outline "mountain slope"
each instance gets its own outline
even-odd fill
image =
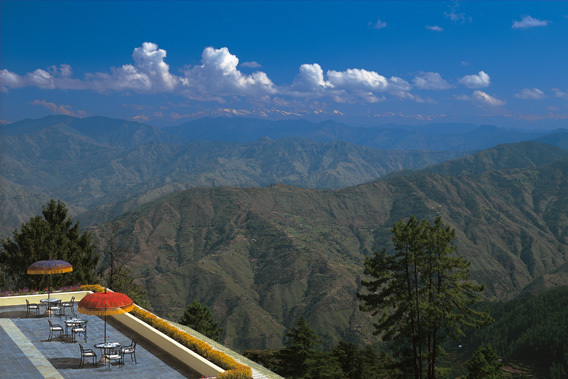
[[[282,333],[302,313],[310,323],[328,342],[340,338],[361,342],[369,341],[371,330],[369,318],[358,311],[355,295],[359,289],[364,257],[374,250],[390,246],[390,229],[393,223],[411,215],[432,219],[438,214],[456,230],[458,251],[470,260],[473,278],[487,285],[487,298],[508,298],[517,294],[535,279],[555,271],[567,261],[568,236],[568,159],[543,159],[544,164],[534,164],[549,146],[536,144],[533,148],[542,150],[540,155],[534,152],[527,168],[496,169],[473,175],[450,176],[426,172],[386,179],[340,190],[316,190],[278,185],[267,188],[199,188],[171,194],[142,206],[117,219],[119,249],[127,251],[121,258],[133,271],[147,290],[158,313],[176,319],[189,302],[196,299],[210,306],[218,319],[224,322],[224,342],[236,348],[280,346]],[[522,156],[525,148],[512,149]],[[497,159],[500,154],[484,153]],[[520,157],[509,161],[522,162]]]

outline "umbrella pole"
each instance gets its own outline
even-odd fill
[[[48,318],[50,318],[51,314],[50,306],[51,306],[50,300],[50,296],[51,278],[51,273],[49,273],[48,290],[48,303],[47,301]]]

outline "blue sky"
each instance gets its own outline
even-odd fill
[[[199,117],[236,115],[274,119],[305,118],[314,121],[330,119],[357,125],[418,124],[433,122],[466,122],[512,127],[549,129],[568,126],[568,2],[525,1],[475,2],[348,1],[204,1],[0,1],[0,121],[11,122],[53,114],[64,114],[82,117],[97,115],[136,120],[159,126],[177,124]]]

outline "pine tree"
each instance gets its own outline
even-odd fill
[[[504,378],[504,374],[501,369],[502,365],[496,350],[490,345],[486,346],[482,346],[477,350],[475,352],[470,360],[465,364],[469,372],[467,379],[499,379]]]
[[[300,316],[296,321],[294,327],[289,330],[286,334],[285,348],[280,351],[280,366],[277,372],[289,379],[341,379],[345,377],[338,361],[333,355],[318,350],[321,340],[315,331],[311,329],[303,316]]]
[[[6,277],[6,282],[16,289],[23,288],[42,288],[47,285],[47,276],[37,275],[27,275],[27,269],[32,263],[42,260],[63,260],[69,262],[73,267],[73,272],[59,275],[52,275],[52,287],[80,284],[88,284],[96,282],[95,268],[98,260],[90,232],[80,232],[78,222],[74,224],[72,218],[68,216],[68,210],[62,201],[52,200],[42,208],[42,216],[35,216],[21,226],[21,230],[14,230],[12,238],[0,239],[2,247],[0,251],[0,266]]]
[[[214,340],[218,339],[223,329],[219,327],[220,323],[214,321],[213,316],[208,307],[203,305],[198,301],[193,301],[186,309],[180,320],[180,324],[185,325]]]
[[[443,224],[439,216],[433,225],[425,220],[420,222],[412,216],[406,223],[401,221],[394,224],[393,233],[394,252],[388,255],[385,249],[365,259],[365,274],[374,279],[361,281],[367,292],[358,294],[362,310],[372,312],[373,316],[380,316],[375,324],[376,334],[382,334],[384,341],[393,341],[393,351],[398,358],[403,375],[418,378],[435,378],[437,374],[436,370],[437,358],[444,354],[441,345],[443,339],[447,336],[455,337],[463,334],[463,326],[475,327],[490,322],[491,318],[487,313],[474,311],[471,307],[480,297],[483,287],[469,282],[469,263],[462,257],[455,257],[456,247],[450,244],[455,237],[455,230]]]

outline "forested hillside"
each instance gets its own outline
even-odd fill
[[[519,364],[530,367],[536,372],[538,377],[563,378],[568,377],[568,327],[568,287],[561,286],[532,297],[520,298],[508,302],[486,303],[483,308],[489,310],[496,321],[491,325],[471,332],[469,336],[460,341],[464,349],[470,353],[477,346],[491,344],[497,351],[506,364]]]
[[[301,314],[328,341],[343,339],[367,343],[371,334],[369,319],[360,313],[355,295],[359,291],[363,259],[373,250],[389,246],[390,228],[394,222],[412,215],[421,218],[432,218],[438,215],[456,230],[458,251],[471,261],[472,277],[487,286],[487,299],[505,299],[515,296],[536,279],[553,273],[566,262],[568,226],[567,212],[568,160],[560,150],[556,152],[558,159],[551,157],[551,146],[534,142],[510,146],[507,150],[514,168],[504,170],[496,161],[486,167],[501,167],[476,174],[454,176],[423,172],[383,179],[371,183],[339,190],[315,190],[279,185],[266,188],[229,188],[193,189],[168,195],[138,208],[117,219],[119,249],[129,252],[120,257],[135,273],[149,293],[152,304],[159,313],[175,319],[186,304],[196,299],[209,306],[225,328],[224,342],[236,348],[280,346],[283,331]],[[500,146],[495,152],[482,152],[482,156],[500,160]],[[527,157],[525,168],[521,168],[522,157],[512,158],[516,154]],[[102,227],[96,230],[102,236]]]

